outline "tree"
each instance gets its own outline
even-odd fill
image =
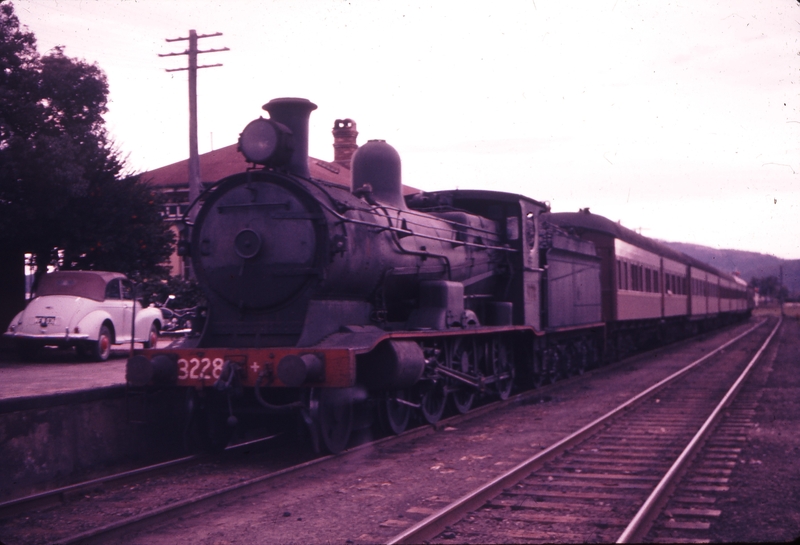
[[[45,274],[48,265],[69,269],[114,270],[142,278],[167,276],[166,260],[170,254],[174,236],[161,218],[159,196],[136,176],[123,176],[124,164],[105,130],[103,116],[107,111],[108,84],[104,73],[97,65],[65,56],[63,47],[58,47],[42,57],[38,54],[34,35],[21,26],[11,3],[0,3],[0,320],[1,328],[24,303],[23,253],[33,253],[38,275]]]
[[[84,198],[79,199],[74,208],[69,211],[67,217],[72,226],[72,240],[63,246],[62,269],[109,270],[125,272],[140,279],[166,277],[169,271],[166,262],[171,254],[174,236],[163,221],[160,214],[162,199],[160,194],[141,181],[137,175],[90,185]]]
[[[788,296],[788,290],[785,286],[781,286],[778,278],[774,275],[761,278],[754,277],[751,282],[750,285],[758,290],[759,295],[777,300],[785,300]]]

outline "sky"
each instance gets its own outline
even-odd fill
[[[401,154],[403,183],[427,191],[459,188],[507,191],[548,202],[556,213],[586,208],[652,238],[770,254],[786,259],[800,259],[800,86],[800,3],[794,0],[636,0],[500,0],[496,2],[333,0],[13,0],[18,18],[36,35],[40,53],[62,44],[67,55],[98,64],[107,73],[110,89],[107,128],[132,172],[149,170],[188,158],[188,72],[167,70],[187,66],[187,56],[158,57],[187,49],[187,41],[167,43],[165,39],[222,32],[222,36],[199,39],[199,50],[228,47],[231,51],[199,55],[199,64],[224,64],[198,71],[199,148],[201,153],[235,143],[246,123],[264,114],[260,107],[273,98],[291,96],[307,98],[319,106],[310,118],[310,155],[323,160],[333,160],[331,129],[335,119],[350,118],[357,122],[360,145],[371,139],[384,139]]]

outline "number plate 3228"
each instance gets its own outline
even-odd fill
[[[220,378],[224,362],[223,358],[194,358],[188,359],[182,358],[178,360],[178,380],[187,380],[191,379],[200,380],[216,380]]]

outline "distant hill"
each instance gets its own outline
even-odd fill
[[[754,277],[761,278],[771,276],[779,277],[779,267],[783,264],[783,282],[791,294],[800,294],[800,260],[783,260],[774,256],[752,252],[725,249],[721,250],[688,243],[671,242],[659,241],[673,249],[688,255],[727,273],[738,271],[742,279],[750,283]]]

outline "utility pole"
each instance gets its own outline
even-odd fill
[[[177,53],[159,54],[159,57],[164,57],[184,55],[189,55],[189,67],[173,69],[166,69],[167,73],[185,70],[189,70],[189,174],[188,178],[189,192],[189,204],[193,203],[200,196],[200,186],[201,182],[199,161],[197,127],[197,70],[203,68],[220,67],[221,63],[197,66],[197,54],[230,51],[227,47],[218,49],[198,50],[197,45],[198,39],[221,36],[220,32],[198,36],[195,30],[190,30],[188,37],[166,39],[166,42],[189,41],[189,47],[185,52]],[[197,211],[196,207],[190,214],[190,218],[193,222]]]

